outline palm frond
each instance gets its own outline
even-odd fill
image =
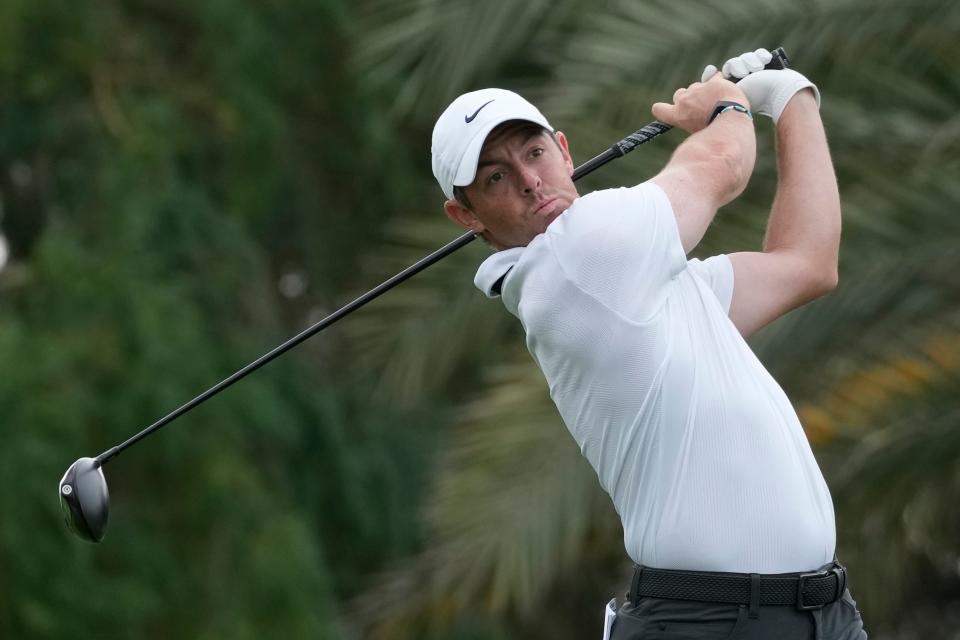
[[[751,341],[751,346],[782,383],[801,400],[812,400],[837,388],[844,378],[863,368],[906,357],[927,353],[935,336],[952,334],[958,330],[957,308],[960,303],[960,281],[956,276],[960,258],[951,248],[954,242],[940,240],[915,245],[897,255],[881,256],[874,263],[861,264],[841,275],[841,286],[825,298],[789,314],[756,335]]]
[[[960,556],[956,545],[960,524],[955,507],[960,494],[960,411],[956,402],[960,388],[960,374],[934,385],[925,396],[887,408],[886,420],[856,439],[836,447],[828,455],[839,454],[842,459],[834,462],[829,479],[838,509],[838,531],[848,543],[841,547],[842,556],[859,578],[855,584],[861,598],[872,604],[876,623],[897,621],[901,603],[912,593],[929,595],[929,582],[956,583],[956,569]],[[932,601],[928,605],[949,607],[949,603]]]
[[[570,571],[582,559],[588,538],[618,541],[619,525],[608,498],[600,490],[593,472],[570,439],[549,398],[541,373],[527,362],[530,357],[521,352],[520,362],[495,367],[487,390],[467,406],[439,465],[435,490],[424,518],[431,533],[429,551],[385,580],[377,593],[375,609],[364,611],[363,618],[388,627],[393,619],[415,619],[437,623],[479,603],[490,612],[506,615],[528,616],[557,577]]]
[[[843,200],[844,234],[840,288],[828,297],[783,318],[752,340],[752,346],[794,398],[811,436],[823,443],[818,452],[836,497],[842,542],[867,608],[887,601],[869,585],[896,582],[908,588],[927,567],[948,565],[950,545],[927,541],[931,531],[944,538],[959,529],[950,522],[937,530],[934,513],[951,510],[957,494],[956,443],[946,432],[955,424],[956,336],[960,333],[957,238],[960,234],[958,161],[960,78],[953,70],[960,22],[960,5],[948,0],[920,0],[906,5],[890,0],[799,4],[778,0],[749,0],[740,3],[608,2],[592,5],[567,1],[541,21],[520,10],[509,27],[497,9],[467,10],[461,2],[369,2],[367,35],[356,63],[379,87],[393,87],[398,114],[422,127],[425,153],[433,119],[455,94],[483,83],[520,89],[571,137],[575,159],[586,159],[651,119],[648,106],[697,78],[703,65],[758,46],[785,46],[796,67],[817,82]],[[555,560],[572,544],[567,567],[586,554],[583,534],[555,540],[558,514],[571,513],[555,493],[540,493],[532,470],[543,472],[566,491],[578,512],[588,510],[586,495],[605,505],[595,478],[576,453],[533,444],[567,439],[527,354],[510,352],[491,389],[479,391],[462,425],[453,433],[424,522],[432,535],[429,550],[382,583],[390,605],[381,611],[381,631],[394,619],[430,619],[440,627],[474,602],[496,612],[526,611],[557,577],[540,564],[545,556],[530,541],[546,544]],[[463,383],[457,363],[489,366],[498,340],[520,341],[515,320],[479,295],[472,303],[465,294],[481,254],[440,269],[389,313],[371,315],[362,329],[369,360],[395,395],[421,399]],[[701,247],[703,254],[758,249],[776,181],[771,127],[760,125],[758,162],[749,191],[721,213]],[[683,136],[674,132],[580,183],[581,193],[600,186],[636,183],[658,171]],[[411,253],[417,234],[430,238],[427,250],[453,237],[438,212],[428,228],[411,225],[388,241]],[[420,325],[397,324],[395,315],[420,309]],[[449,345],[435,370],[420,356]],[[616,535],[603,534],[605,543],[620,545]],[[388,242],[382,253],[403,253]]]
[[[518,337],[517,321],[504,311],[501,303],[487,299],[472,283],[473,272],[489,251],[478,241],[422,272],[356,316],[344,330],[348,334],[352,352],[359,354],[356,370],[376,372],[379,398],[401,406],[415,406],[439,391],[456,389],[458,381],[470,381],[459,376],[474,364],[490,359],[491,345],[500,343],[506,335]],[[456,237],[458,229],[440,211],[411,220],[394,223],[389,227],[386,242],[364,260],[361,280],[367,282],[384,280]]]
[[[365,75],[372,86],[389,88],[394,96],[393,107],[396,117],[404,119],[420,115],[424,121],[437,116],[443,107],[459,93],[480,87],[476,83],[500,79],[503,68],[523,58],[531,44],[538,41],[541,33],[552,36],[557,25],[563,23],[576,3],[569,0],[505,0],[500,2],[480,3],[463,0],[392,0],[367,3],[358,28],[358,36],[362,39],[354,62],[359,72]]]

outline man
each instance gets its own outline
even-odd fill
[[[760,49],[728,61],[723,74],[744,79],[736,85],[708,66],[700,82],[677,90],[671,103],[653,104],[653,116],[690,133],[660,173],[638,186],[578,195],[571,178],[574,167],[566,138],[532,105],[512,92],[489,88],[458,97],[436,121],[432,149],[434,173],[448,199],[444,206],[449,218],[483,237],[498,251],[481,265],[474,282],[490,297],[499,296],[525,328],[528,348],[547,379],[552,399],[622,518],[626,550],[637,566],[627,600],[617,609],[612,638],[865,638],[861,618],[846,587],[846,572],[835,560],[835,529],[831,498],[796,415],[784,393],[751,351],[743,338],[787,312],[835,288],[840,228],[839,196],[821,120],[818,89],[794,70],[762,71],[771,54]],[[773,118],[777,134],[778,185],[763,250],[687,260],[720,207],[737,197],[746,186],[756,158],[752,110]]]

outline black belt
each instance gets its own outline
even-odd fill
[[[846,568],[836,562],[816,572],[768,575],[670,570],[636,566],[629,596],[630,600],[635,603],[642,597],[647,597],[749,605],[753,610],[758,606],[794,606],[800,610],[817,609],[840,599],[846,589]]]

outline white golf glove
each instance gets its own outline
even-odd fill
[[[722,74],[732,80],[739,80],[738,86],[748,98],[753,113],[770,116],[776,124],[787,103],[796,93],[805,88],[811,88],[819,108],[820,96],[818,88],[801,74],[791,69],[764,70],[764,66],[772,60],[772,54],[765,49],[758,49],[730,59],[723,65]],[[709,64],[704,70],[701,81],[705,82],[717,72],[717,68]]]

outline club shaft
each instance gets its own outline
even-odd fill
[[[473,241],[476,237],[472,232],[465,234],[410,266],[275,348],[244,367],[225,379],[122,443],[100,454],[96,459],[101,465],[124,450],[248,375],[302,342],[416,274]]]
[[[406,280],[475,240],[477,236],[473,232],[468,232],[407,268],[262,356],[122,443],[100,454],[96,459],[99,464],[103,464],[131,446],[202,403],[307,339]],[[573,181],[578,179],[626,152],[613,155],[609,149],[574,170]]]
[[[257,359],[125,441],[101,453],[96,459],[98,465],[102,465],[136,443],[202,403],[322,330],[423,270],[472,242],[477,237],[473,232],[468,232],[405,269]],[[671,126],[654,121],[623,139],[603,152],[576,168],[571,179],[575,181],[613,160],[633,151],[636,147],[670,130]],[[767,68],[785,69],[789,62],[782,48],[773,50],[774,58]]]

